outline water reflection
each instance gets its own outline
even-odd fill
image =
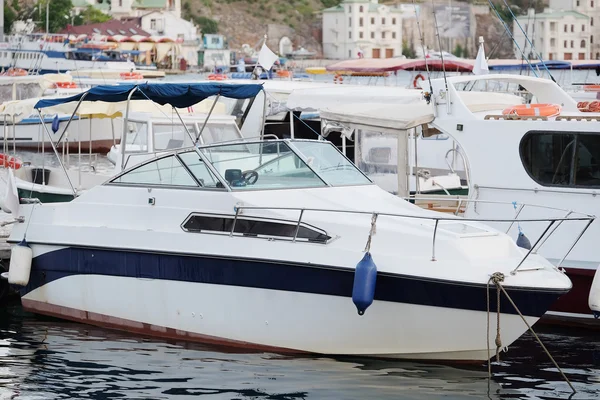
[[[501,364],[494,366],[494,379],[488,382],[486,365],[462,366],[431,365],[423,363],[344,357],[292,357],[260,352],[243,352],[180,342],[163,342],[58,320],[36,318],[22,312],[18,305],[0,309],[0,398],[39,399],[74,398],[110,399],[115,398],[142,399],[156,399],[201,397],[207,399],[387,399],[443,399],[486,398],[499,399],[569,398],[569,389],[531,338],[524,338],[513,345]],[[542,334],[542,338],[580,392],[573,399],[599,398],[600,378],[600,340],[595,336],[552,331]]]

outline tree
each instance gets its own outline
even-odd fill
[[[405,38],[402,42],[402,54],[407,58],[412,59],[416,58],[416,52],[411,41],[410,46]]]
[[[106,22],[112,19],[111,16],[108,15],[90,5],[88,5],[85,10],[78,15],[74,19],[74,25],[83,25],[95,23],[99,23]]]
[[[19,19],[21,8],[18,0],[13,0],[10,5],[6,3],[4,5],[4,29],[5,33],[10,33],[11,29],[14,22]]]
[[[73,7],[72,0],[40,0],[39,4],[40,14],[38,19],[40,27],[44,32],[46,29],[46,9],[48,1],[49,1],[49,32],[55,33],[65,28],[70,22],[70,14]]]
[[[214,20],[207,17],[201,16],[195,17],[195,21],[199,26],[203,34],[214,34],[218,33],[218,22]]]

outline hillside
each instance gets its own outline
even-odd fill
[[[320,11],[324,8],[339,4],[340,0],[183,0],[182,9],[185,18],[190,18],[196,21],[204,33],[213,33],[217,31],[226,36],[232,49],[240,49],[242,44],[257,45],[267,32],[267,27],[271,24],[279,26],[283,29],[289,27],[292,34],[291,38],[295,46],[303,46],[317,52],[321,51],[320,34]]]

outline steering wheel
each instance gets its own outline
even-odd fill
[[[248,185],[253,185],[257,182],[259,175],[255,170],[247,170],[242,173],[242,175],[244,179]]]

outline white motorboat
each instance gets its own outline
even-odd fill
[[[540,256],[517,247],[511,237],[480,223],[419,208],[377,187],[329,142],[304,140],[240,141],[175,150],[131,167],[68,203],[20,205],[7,196],[8,208],[18,220],[8,240],[14,244],[8,282],[21,285],[22,304],[27,311],[151,335],[280,351],[454,360],[484,360],[490,357],[487,348],[497,329],[494,317],[490,319],[488,338],[488,305],[494,313],[497,305],[485,299],[491,276],[504,277],[502,284],[530,323],[534,323],[558,297],[570,290],[570,279]],[[503,295],[499,306],[503,345],[509,345],[528,329]],[[180,107],[186,99],[173,92],[162,100]],[[490,284],[490,299],[496,299],[494,283]]]

